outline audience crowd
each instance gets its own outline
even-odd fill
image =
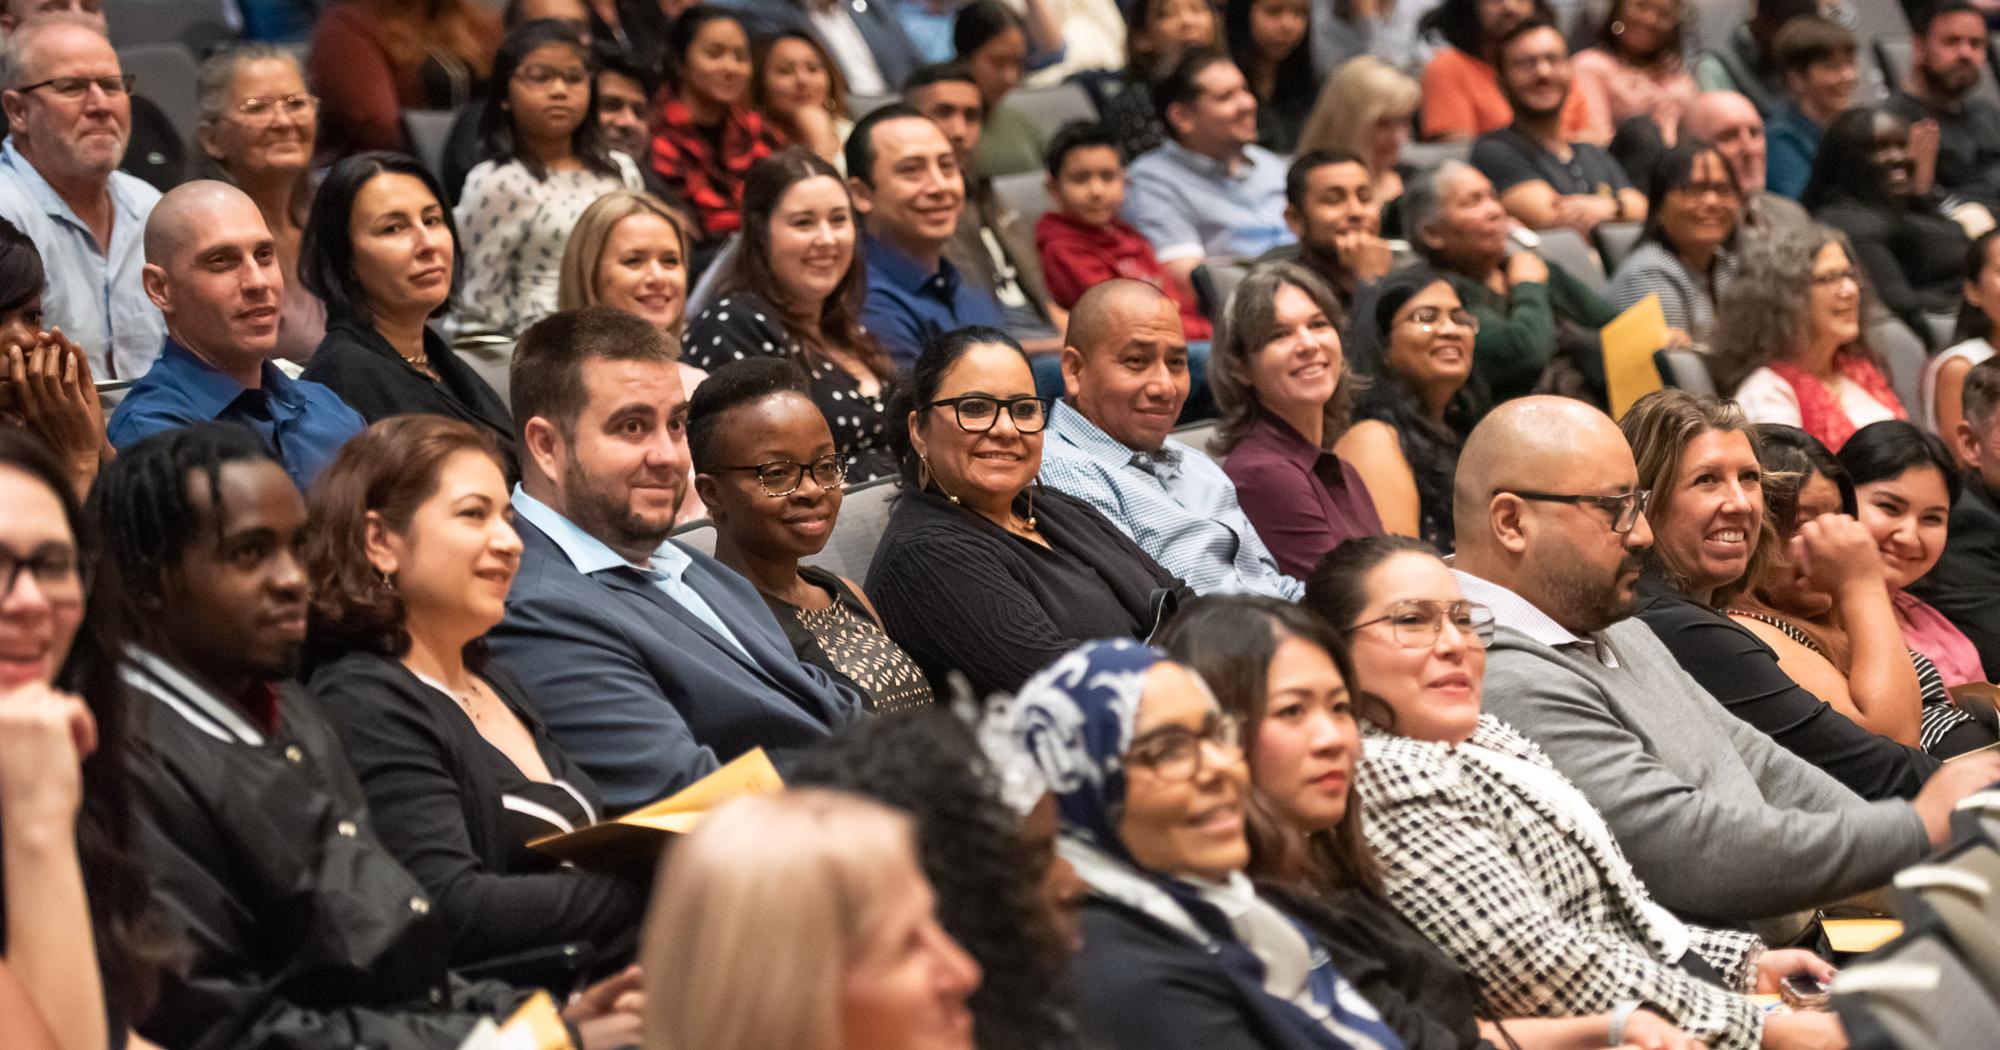
[[[1798,991],[1840,982],[1825,909],[1879,909],[1878,890],[1967,834],[1954,810],[2000,782],[2000,97],[1988,66],[2000,14],[1968,0],[1911,3],[1905,41],[1834,3],[1751,0],[1733,28],[1699,0],[510,0],[241,0],[240,39],[203,39],[186,96],[128,72],[96,0],[0,0],[0,1033],[25,1050],[451,1050],[547,991],[568,1044],[586,1050],[1830,1049],[1868,1034]],[[714,805],[659,840],[601,828],[760,752],[789,786]]]

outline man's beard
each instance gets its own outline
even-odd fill
[[[1582,636],[1600,631],[1632,615],[1639,603],[1636,592],[1630,597],[1621,596],[1620,580],[1629,573],[1635,572],[1642,566],[1639,554],[1627,553],[1608,576],[1602,576],[1589,564],[1573,557],[1554,558],[1542,569],[1548,582],[1545,591],[1554,607],[1543,611],[1573,633]]]
[[[1978,68],[1970,64],[1960,64],[1940,71],[1927,66],[1918,66],[1918,73],[1932,95],[1952,100],[1960,99],[1970,92],[1978,82]]]
[[[686,494],[685,486],[678,490],[672,510],[664,523],[656,523],[632,511],[628,490],[620,484],[602,485],[586,473],[576,459],[571,456],[564,465],[565,516],[584,530],[620,552],[653,551],[667,540]]]

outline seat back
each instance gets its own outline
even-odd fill
[[[829,541],[819,554],[805,559],[806,563],[856,581],[864,579],[877,547],[886,530],[893,499],[901,490],[900,479],[892,476],[862,483],[845,490],[838,519]]]
[[[1850,966],[1835,977],[1832,1000],[1856,1050],[1940,1050],[1988,1045],[2000,1026],[2000,1007],[1964,962],[1933,929],[1913,929],[1860,964]]]
[[[1052,208],[1053,203],[1047,191],[1047,179],[1044,171],[1035,171],[996,177],[993,181],[994,194],[1004,206],[1003,210],[1015,213],[1020,232],[1027,237],[1032,238],[1035,224],[1043,214]]]
[[[1993,912],[1996,879],[2000,879],[2000,855],[1985,843],[1972,843],[1946,862],[1913,866],[1896,875],[1896,912],[1908,922],[1922,920],[1937,925],[1990,996],[2000,997],[2000,924]]]
[[[847,108],[850,117],[857,121],[870,112],[901,100],[901,96],[896,94],[876,95],[862,95],[849,93],[847,100]]]
[[[1580,233],[1568,228],[1553,228],[1536,231],[1541,243],[1538,252],[1547,263],[1561,267],[1600,296],[1606,293],[1609,282],[1602,263],[1596,252]]]
[[[1021,114],[1047,139],[1065,124],[1074,121],[1096,121],[1100,115],[1083,85],[1075,82],[1064,82],[1044,87],[1019,89],[1008,96],[1002,105]]]
[[[168,116],[183,143],[193,138],[198,122],[197,89],[198,65],[189,47],[177,42],[141,44],[117,49],[121,71],[137,76],[134,92],[154,102]]]
[[[689,522],[676,528],[670,537],[674,540],[681,542],[706,555],[713,556],[716,544],[716,531],[712,523],[706,518]]]
[[[195,54],[205,54],[215,46],[235,38],[238,19],[233,0],[106,0],[103,6],[109,40],[122,54],[129,47],[171,44],[181,45]],[[151,94],[142,80],[141,92]],[[132,67],[126,63],[124,72],[133,72]]]
[[[1637,244],[1644,230],[1644,222],[1618,222],[1600,224],[1594,232],[1594,239],[1601,254],[1603,267],[1607,272],[1614,273]]]
[[[719,288],[725,274],[733,268],[733,260],[741,248],[741,233],[731,233],[710,261],[688,296],[685,316],[692,321],[719,296]]]
[[[402,115],[405,131],[413,156],[442,183],[446,178],[444,169],[446,149],[458,112],[447,109],[404,109]]]
[[[1705,355],[1695,351],[1682,349],[1665,349],[1654,352],[1654,363],[1663,382],[1670,386],[1685,390],[1696,395],[1717,396],[1719,392],[1709,368]]]
[[[1221,459],[1209,450],[1209,442],[1214,438],[1217,428],[1217,423],[1211,420],[1180,428],[1172,433],[1173,438],[1191,447],[1219,463]]]
[[[1883,360],[1893,390],[1906,408],[1921,405],[1922,375],[1930,357],[1924,341],[1902,321],[1884,311],[1878,313],[1868,332],[1869,343]]]

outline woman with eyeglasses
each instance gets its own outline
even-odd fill
[[[1843,574],[1838,585],[1858,634],[1869,638],[1846,689],[1835,691],[1823,680],[1816,690],[1788,675],[1772,649],[1724,611],[1778,553],[1765,516],[1761,454],[1753,427],[1733,403],[1669,388],[1640,399],[1620,422],[1638,467],[1640,487],[1651,491],[1646,515],[1654,537],[1639,586],[1639,615],[1683,669],[1732,713],[1868,800],[1914,797],[1938,764],[1919,749],[1920,696],[1915,672],[1902,648],[1880,569],[1864,571],[1865,546],[1856,549],[1850,522],[1819,522],[1813,532],[1831,531],[1834,547],[1800,542],[1812,562],[1831,555],[1846,563],[1821,569]]]
[[[1353,421],[1332,447],[1343,460],[1352,463],[1372,496],[1385,532],[1422,538],[1442,551],[1453,549],[1452,488],[1460,444],[1478,418],[1484,398],[1472,380],[1474,345],[1481,323],[1463,304],[1454,283],[1435,271],[1418,267],[1385,277],[1350,329],[1353,372],[1366,383],[1355,401]]]
[[[1117,1050],[1401,1050],[1404,1044],[1304,926],[1256,891],[1244,873],[1249,864],[1250,784],[1236,719],[1222,709],[1199,675],[1154,649],[1118,638],[1087,643],[1046,666],[997,711],[993,720],[1031,757],[1057,797],[1064,854],[1090,889],[1082,911],[1083,945],[1072,966],[1084,1033]]]
[[[1748,994],[1777,992],[1780,981],[1795,975],[1831,979],[1834,969],[1807,951],[1766,949],[1753,933],[1688,925],[1653,901],[1599,812],[1531,741],[1481,709],[1486,650],[1495,629],[1491,610],[1466,600],[1452,573],[1429,545],[1405,536],[1353,540],[1332,552],[1309,579],[1304,604],[1346,635],[1355,680],[1386,707],[1387,723],[1366,725],[1356,781],[1367,842],[1379,860],[1389,902],[1472,978],[1481,1006],[1497,1015],[1542,1017],[1605,1013],[1620,1024],[1608,1042],[1630,1042],[1632,1013],[1659,1009],[1711,1048],[1843,1046],[1832,1014],[1766,1013]],[[1279,808],[1299,809],[1307,796],[1279,786]]]
[[[714,556],[751,582],[779,622],[800,660],[852,685],[875,714],[904,711],[930,704],[932,694],[921,670],[883,630],[878,616],[857,584],[830,571],[799,563],[823,550],[837,525],[846,466],[824,417],[810,398],[805,377],[790,361],[765,357],[732,362],[716,370],[690,397],[687,436],[697,488],[716,533]]]
[[[454,214],[465,241],[465,278],[458,316],[460,334],[493,334],[509,340],[558,308],[561,261],[566,240],[586,208],[604,193],[618,189],[643,190],[641,174],[630,158],[607,147],[597,118],[589,51],[574,25],[558,19],[536,19],[513,26],[500,47],[479,127],[483,160],[469,172]],[[495,388],[505,393],[505,357],[483,362],[485,375]]]
[[[1863,324],[1864,300],[1862,277],[1844,236],[1825,226],[1815,226],[1803,231],[1780,230],[1748,241],[1737,277],[1722,294],[1711,339],[1710,364],[1719,388],[1730,392],[1751,422],[1799,426],[1836,452],[1857,429],[1874,422],[1908,417],[1867,340]]]
[[[1713,322],[1716,296],[1734,277],[1737,264],[1731,249],[1743,206],[1732,167],[1719,151],[1703,143],[1687,143],[1669,150],[1654,167],[1649,186],[1648,219],[1638,244],[1617,268],[1607,295],[1621,311],[1652,295],[1658,295],[1667,326],[1687,332],[1693,342],[1706,345]]]
[[[865,587],[890,635],[917,660],[935,689],[944,689],[951,672],[961,672],[977,696],[1014,689],[1038,669],[1087,639],[1149,637],[1190,592],[1105,517],[1082,501],[1036,484],[1051,399],[1038,396],[1028,359],[1016,341],[996,328],[973,326],[949,332],[926,348],[894,405],[895,437],[903,488],[870,566]]]
[[[254,200],[271,234],[284,283],[276,355],[299,363],[309,359],[325,334],[326,307],[299,281],[301,242],[314,191],[312,172],[320,100],[307,90],[303,68],[294,52],[264,43],[231,47],[205,60],[197,76],[197,106],[200,116],[195,143],[200,156],[194,177],[220,179],[238,186]]]
[[[859,321],[866,271],[857,251],[858,220],[847,184],[828,163],[804,149],[790,148],[752,165],[742,188],[741,243],[718,286],[718,299],[689,322],[683,350],[689,364],[711,371],[735,360],[773,357],[793,362],[808,378],[812,398],[834,432],[848,480],[857,484],[896,472],[886,405],[895,374],[893,365]]]

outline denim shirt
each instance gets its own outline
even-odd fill
[[[1204,256],[1253,258],[1296,239],[1285,222],[1287,164],[1275,154],[1256,145],[1246,146],[1234,172],[1214,159],[1169,141],[1132,162],[1123,217],[1149,239],[1161,264]]]
[[[990,295],[965,283],[950,260],[941,259],[935,272],[871,234],[865,238],[864,255],[867,267],[867,292],[862,313],[864,324],[901,372],[909,372],[925,345],[944,333],[968,325],[1005,326],[1005,318],[999,303]]]

